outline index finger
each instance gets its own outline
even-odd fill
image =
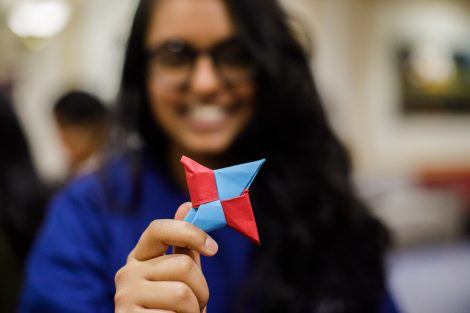
[[[200,257],[199,253],[187,248],[184,248],[174,247],[173,252],[175,254],[185,254],[189,256],[200,266]],[[191,202],[187,202],[180,205],[180,206],[175,214],[175,219],[178,220],[183,220],[192,208],[192,204]]]
[[[172,246],[191,249],[207,256],[213,256],[217,251],[218,247],[216,242],[206,233],[199,228],[187,222],[167,219],[154,220],[147,228],[142,235],[130,256],[140,261],[145,261],[163,255],[170,245]]]
[[[185,202],[179,207],[175,214],[175,219],[178,220],[184,220],[185,217],[192,208],[192,206],[191,202]]]

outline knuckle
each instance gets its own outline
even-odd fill
[[[164,221],[158,220],[153,220],[149,225],[148,229],[151,234],[153,235],[157,235],[159,232],[162,226],[162,222]]]
[[[181,223],[182,230],[188,235],[191,235],[193,233],[194,229],[193,230],[194,226],[195,225],[189,224],[191,223],[183,222],[185,223]]]
[[[137,273],[139,273],[139,269],[140,263],[134,261],[130,261],[124,266],[119,269],[116,273],[114,277],[114,281],[117,288],[118,287],[126,286],[135,282],[136,274]]]
[[[116,285],[118,285],[125,279],[126,273],[126,267],[123,267],[116,272],[114,280]]]
[[[208,303],[210,295],[209,289],[207,288],[205,288],[202,292],[200,301],[202,305],[203,306],[204,306]]]
[[[195,265],[195,264],[192,258],[187,255],[182,254],[177,257],[176,256],[176,260],[178,268],[185,274],[190,273],[193,269]]]
[[[128,264],[133,260],[135,259],[135,248],[136,250],[135,246],[130,253],[128,255],[126,260],[126,264]]]
[[[188,237],[188,238],[192,238],[191,239],[195,245],[200,246],[204,245],[206,238],[204,232],[197,227],[191,224],[187,223],[185,223],[186,230],[185,228],[185,230]]]
[[[137,312],[136,309],[135,305],[133,305],[129,303],[117,300],[115,298],[115,313],[126,313]]]
[[[122,290],[117,290],[114,297],[114,302],[117,309],[119,307],[122,308],[126,302],[126,297],[127,293]]]
[[[178,303],[182,304],[187,303],[191,300],[191,295],[192,291],[190,289],[185,283],[179,282],[175,282],[174,289],[174,293],[175,299]]]

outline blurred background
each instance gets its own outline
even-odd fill
[[[403,311],[411,313],[431,312],[470,313],[470,145],[470,0],[283,0],[292,17],[292,25],[312,55],[312,67],[333,126],[350,150],[355,167],[355,177],[359,191],[372,209],[393,231],[395,246],[388,259],[390,287]],[[80,89],[95,95],[110,107],[118,87],[125,43],[136,0],[0,0],[0,89],[13,100],[15,110],[26,133],[40,177],[51,185],[64,180],[70,161],[63,148],[53,116],[53,105],[60,96],[71,89]]]

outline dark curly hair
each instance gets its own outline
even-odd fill
[[[246,306],[255,307],[257,312],[376,312],[384,296],[385,288],[383,257],[389,241],[385,228],[369,214],[366,207],[355,195],[350,177],[351,167],[347,152],[329,127],[309,66],[308,57],[288,26],[285,14],[275,0],[225,0],[242,40],[251,53],[257,67],[257,111],[253,119],[228,152],[233,160],[242,162],[264,157],[269,161],[254,186],[253,200],[263,245],[258,249],[252,277],[246,286],[244,301],[240,305],[240,311],[247,311]],[[157,0],[142,0],[137,10],[128,43],[123,71],[119,100],[121,135],[137,134],[155,152],[156,162],[165,167],[167,146],[167,137],[152,119],[145,84],[146,63],[144,41],[150,18],[151,7]]]

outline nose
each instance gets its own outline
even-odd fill
[[[210,95],[218,91],[222,83],[219,76],[214,64],[212,60],[209,56],[203,55],[196,60],[196,62],[194,65],[194,69],[193,74],[191,78],[191,90],[196,93],[202,96]]]

